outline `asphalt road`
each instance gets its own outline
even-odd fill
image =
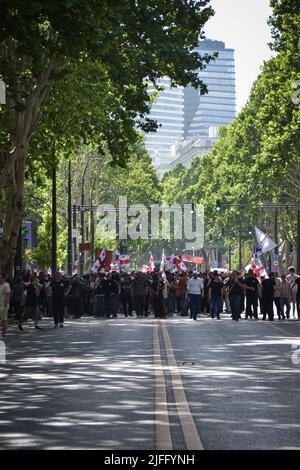
[[[221,321],[202,318],[196,322],[186,318],[172,318],[160,321],[149,319],[122,318],[107,320],[88,318],[67,321],[64,329],[54,329],[49,319],[43,321],[43,330],[34,330],[31,325],[24,325],[25,332],[19,332],[12,326],[7,337],[6,364],[0,364],[0,449],[94,449],[117,450],[141,449],[152,450],[166,447],[175,450],[191,448],[218,449],[300,449],[300,353],[291,346],[300,347],[300,321],[278,322],[247,321],[233,322],[225,314]]]

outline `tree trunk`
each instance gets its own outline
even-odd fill
[[[17,243],[20,226],[21,226],[23,209],[23,198],[26,160],[27,150],[27,146],[24,145],[19,148],[15,163],[15,167],[8,181],[7,189],[8,197],[4,217],[3,230],[3,234],[0,240],[0,272],[4,273],[8,272],[15,257],[16,253]]]

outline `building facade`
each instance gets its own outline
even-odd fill
[[[173,158],[171,151],[171,147],[174,142],[183,140],[184,133],[184,87],[171,88],[169,78],[164,78],[159,81],[159,85],[164,87],[164,91],[160,93],[158,98],[153,104],[150,117],[158,122],[159,127],[157,132],[146,134],[145,139],[145,144],[148,151],[152,158],[153,164],[157,169],[159,175],[168,170]],[[154,86],[150,84],[149,89],[150,94],[156,92]]]
[[[202,55],[217,53],[218,57],[199,72],[199,77],[207,86],[209,94],[201,95],[199,91],[190,86],[186,87],[171,88],[168,78],[161,79],[161,83],[165,89],[160,94],[153,106],[150,117],[156,120],[160,126],[158,132],[146,136],[145,141],[146,147],[160,176],[176,164],[184,159],[186,167],[196,155],[201,145],[200,155],[205,154],[217,140],[218,129],[222,126],[227,125],[234,119],[236,114],[235,107],[235,73],[234,50],[226,48],[224,41],[202,40],[196,50]],[[155,87],[149,87],[149,93],[153,92]],[[190,158],[185,158],[188,152]]]

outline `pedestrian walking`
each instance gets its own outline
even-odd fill
[[[49,293],[52,298],[52,309],[54,321],[54,326],[57,327],[59,326],[62,327],[64,326],[64,321],[65,299],[65,295],[68,289],[68,285],[61,275],[60,273],[56,273],[51,283],[50,282]]]
[[[263,307],[263,320],[266,320],[266,316],[268,315],[269,322],[274,320],[274,311],[273,307],[274,299],[274,293],[276,286],[275,277],[273,272],[269,272],[269,278],[264,279],[261,285],[261,295]]]
[[[280,303],[281,317],[284,321],[286,314],[286,318],[289,319],[290,317],[291,301],[292,295],[292,291],[291,284],[287,281],[286,276],[286,274],[282,274],[281,278],[280,293]],[[284,307],[286,308],[286,312],[284,312]]]
[[[137,272],[131,284],[131,291],[135,310],[137,318],[141,318],[144,314],[145,305],[146,301],[147,287],[147,283],[144,274],[141,272]]]
[[[16,282],[12,285],[11,292],[12,304],[13,310],[15,314],[15,318],[18,324],[18,328],[21,332],[23,330],[22,326],[24,309],[23,308],[24,285],[21,277],[17,277]]]
[[[201,310],[201,297],[204,296],[204,285],[202,279],[199,278],[197,272],[193,272],[193,277],[189,279],[187,284],[187,288],[189,299],[191,313],[190,318],[194,319],[192,320],[197,320],[197,315],[200,314]]]
[[[259,287],[259,282],[255,275],[253,270],[250,268],[244,280],[246,299],[246,312],[245,319],[251,318],[258,319],[258,309]]]
[[[241,300],[244,290],[244,285],[240,277],[238,272],[234,271],[230,275],[225,285],[229,300],[231,313],[232,315],[232,319],[239,322],[240,314],[240,310]]]
[[[213,271],[213,277],[210,282],[209,285],[208,289],[209,293],[209,299],[211,306],[211,317],[213,318],[216,316],[217,319],[220,320],[220,315],[223,309],[223,298],[225,291],[225,289],[224,284],[219,275],[217,271]]]
[[[7,328],[8,312],[10,299],[11,297],[11,289],[9,284],[6,280],[4,275],[0,273],[0,315],[2,334],[2,338],[4,339],[6,338]]]

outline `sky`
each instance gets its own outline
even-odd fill
[[[226,47],[235,49],[236,73],[237,111],[238,113],[246,103],[250,93],[252,85],[260,72],[260,68],[265,60],[268,60],[274,54],[267,45],[271,40],[271,29],[266,22],[272,11],[269,5],[269,0],[211,0],[211,4],[215,12],[215,16],[210,19],[206,24],[204,29],[206,37],[210,39],[221,40],[225,42]]]

